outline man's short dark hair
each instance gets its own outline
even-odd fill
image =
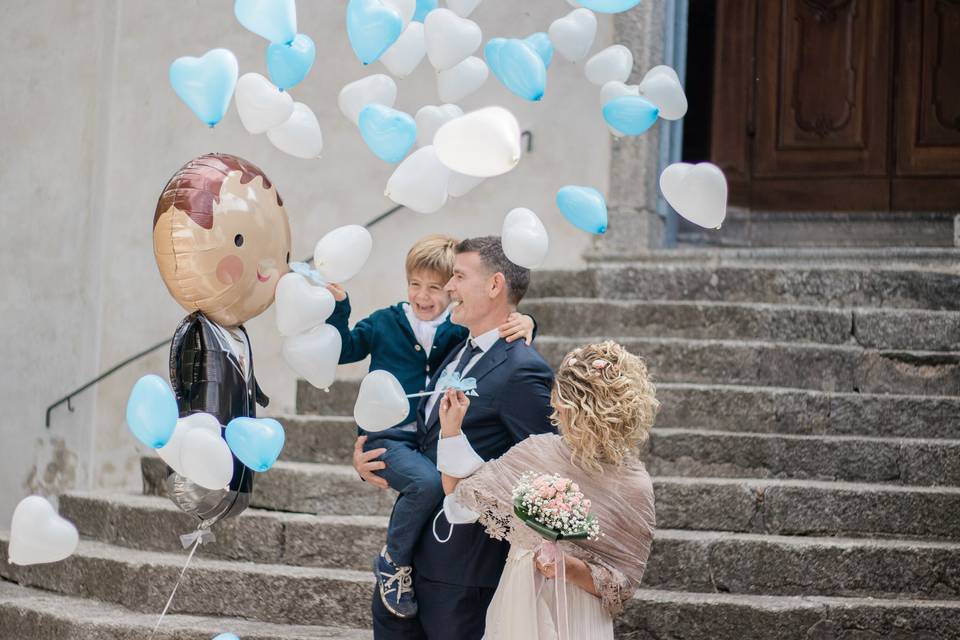
[[[469,238],[462,240],[455,248],[456,254],[475,252],[479,254],[482,264],[492,273],[503,273],[506,282],[508,299],[513,306],[518,304],[526,293],[529,286],[530,276],[530,270],[515,264],[508,259],[503,251],[500,236],[484,236],[483,237]]]

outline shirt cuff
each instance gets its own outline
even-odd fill
[[[445,496],[443,503],[444,514],[449,524],[468,524],[476,522],[479,518],[479,514],[468,508],[463,506],[458,502],[453,494]]]
[[[456,478],[465,478],[473,474],[483,465],[484,461],[473,449],[465,435],[461,435],[449,438],[440,438],[437,447],[437,469],[446,475]]]

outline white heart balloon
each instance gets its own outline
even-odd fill
[[[439,106],[433,105],[428,105],[421,108],[415,113],[415,120],[417,128],[417,143],[420,147],[432,145],[436,131],[445,123],[455,118],[463,115],[463,110],[455,104],[444,104]]]
[[[341,337],[336,328],[328,324],[324,324],[302,335],[284,338],[281,349],[282,357],[291,369],[313,386],[320,389],[328,389],[334,381],[342,346]]]
[[[396,377],[386,370],[375,370],[367,374],[362,380],[354,409],[354,417],[358,426],[368,432],[377,432],[385,430],[402,422],[408,414],[410,406],[404,390]]]
[[[397,85],[391,77],[385,74],[375,74],[347,84],[341,90],[338,96],[338,105],[342,113],[357,126],[359,126],[359,115],[363,108],[370,104],[380,104],[392,108],[397,98]]]
[[[716,165],[709,163],[701,163],[694,165],[686,163],[675,163],[667,167],[660,176],[660,189],[668,203],[683,217],[693,223],[705,228],[719,228],[726,216],[727,192],[727,181],[722,171]]]
[[[276,288],[275,303],[277,328],[281,336],[297,335],[307,331],[326,321],[334,311],[336,301],[330,291],[324,287],[312,284],[300,274],[289,272],[280,279]]]
[[[29,565],[55,562],[65,559],[74,553],[79,543],[79,535],[75,525],[60,516],[45,498],[38,496],[28,496],[19,502],[14,511],[11,524],[8,556],[10,563],[18,565]]]
[[[644,79],[652,78],[658,75],[666,75],[672,78],[677,84],[681,84],[679,77],[675,69],[667,65],[658,65],[653,67],[644,75]]]
[[[159,457],[178,474],[186,476],[186,472],[182,462],[182,454],[185,437],[189,432],[195,429],[204,429],[219,437],[221,433],[221,426],[217,418],[210,414],[201,412],[188,415],[177,420],[173,435],[165,446],[155,450]]]
[[[433,139],[438,159],[452,171],[475,177],[490,177],[503,174],[513,169],[521,159],[521,132],[516,117],[504,107],[486,107],[452,120],[441,126]]]
[[[240,77],[237,83],[235,94],[236,106],[242,124],[247,131],[253,134],[260,134],[287,121],[293,113],[294,103],[290,94],[279,89],[263,76],[256,73],[247,73]]]
[[[434,145],[429,145],[419,149],[407,157],[396,169],[389,179],[384,194],[395,202],[420,213],[433,213],[443,207],[449,197],[447,187],[451,171],[437,159]]]
[[[314,159],[319,158],[323,147],[323,135],[318,121],[312,110],[301,102],[295,102],[293,112],[290,118],[282,124],[267,131],[267,136],[273,145],[279,149],[293,156],[304,159]]]
[[[481,29],[475,22],[459,16],[449,9],[439,8],[429,12],[424,20],[424,35],[427,55],[432,65],[439,71],[451,69],[473,54],[480,46],[482,39]]]
[[[633,54],[628,48],[619,44],[610,46],[591,57],[585,65],[585,73],[588,80],[594,84],[601,86],[610,81],[626,82],[631,73],[633,65]]]
[[[372,237],[365,227],[358,225],[346,225],[330,231],[319,240],[314,251],[314,267],[322,278],[328,282],[341,283],[349,281],[359,273],[368,260],[373,244]]]
[[[659,73],[652,76],[647,74],[639,85],[640,94],[659,109],[659,117],[669,120],[676,120],[681,118],[687,113],[688,103],[682,85],[667,73]]]
[[[550,40],[559,55],[572,62],[576,62],[584,58],[589,52],[594,42],[597,32],[598,22],[594,13],[588,9],[581,8],[571,11],[568,15],[554,21],[550,26],[548,32]]]
[[[438,73],[437,78],[438,95],[441,101],[447,103],[454,103],[459,102],[479,89],[486,81],[489,75],[488,65],[481,59],[475,56],[471,56],[452,68]]]
[[[465,18],[467,17],[478,7],[482,0],[447,0],[446,4],[448,8],[458,15]]]
[[[611,81],[604,84],[601,90],[601,104],[602,106],[614,98],[626,95],[640,95],[639,85],[628,85],[619,81]],[[615,128],[607,124],[608,128],[613,135],[617,137],[622,137],[625,135]]]
[[[180,457],[183,470],[182,475],[202,487],[213,490],[226,488],[230,483],[233,473],[233,456],[227,443],[219,433],[215,434],[205,428],[195,428],[190,430],[184,435]]]
[[[398,78],[404,78],[411,74],[420,63],[425,55],[425,43],[423,33],[423,24],[419,22],[411,22],[398,39],[379,59],[388,70],[392,74]]]
[[[487,179],[480,177],[470,176],[456,172],[451,172],[447,187],[448,195],[455,198],[465,195]]]
[[[501,242],[504,253],[511,262],[525,268],[532,269],[540,266],[546,258],[549,248],[549,239],[546,229],[543,224],[533,211],[525,208],[515,208],[508,213],[504,220],[501,235]]]
[[[381,0],[384,5],[397,11],[400,15],[403,21],[404,29],[411,23],[412,18],[416,11],[417,0]]]

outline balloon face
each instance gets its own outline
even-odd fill
[[[45,499],[39,496],[28,496],[19,503],[14,511],[12,519],[8,552],[9,560],[12,564],[27,565],[55,562],[69,557],[77,548],[79,541],[79,535],[75,526],[57,514],[52,505]]]
[[[158,202],[154,220],[154,251],[161,277],[174,299],[189,312],[200,311],[210,319],[225,327],[237,326],[260,314],[272,303],[279,278],[288,271],[290,233],[287,215],[277,191],[258,167],[240,158],[224,154],[209,154],[195,159],[177,171],[167,184]]]

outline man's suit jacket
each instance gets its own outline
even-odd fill
[[[533,434],[556,432],[550,421],[550,393],[553,381],[553,372],[537,351],[522,341],[507,343],[501,339],[490,348],[464,376],[477,379],[477,397],[472,397],[462,427],[474,450],[485,460],[497,459],[516,443]],[[510,547],[507,543],[489,538],[481,524],[456,525],[448,542],[439,544],[430,525],[423,529],[414,557],[414,566],[422,576],[434,581],[464,586],[496,588]],[[426,401],[424,397],[417,411],[420,450],[435,463],[440,426],[438,417],[425,415]],[[440,368],[436,371],[428,389],[435,388],[438,377],[452,360],[460,355],[460,348],[454,350]],[[441,512],[436,522],[437,533],[444,538],[450,526]],[[434,513],[442,510],[442,503],[437,503]]]

